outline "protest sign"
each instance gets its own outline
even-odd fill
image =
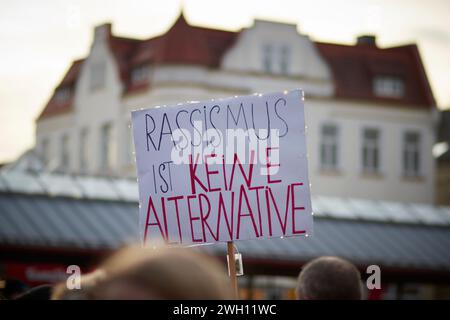
[[[307,162],[303,92],[296,90],[266,95],[254,95],[137,110],[132,113],[132,119],[136,156],[140,204],[140,233],[143,243],[154,243],[161,241],[171,244],[193,244],[302,235],[312,234],[313,224]]]

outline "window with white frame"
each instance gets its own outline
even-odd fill
[[[421,138],[419,132],[411,131],[406,131],[403,136],[403,174],[408,177],[416,177],[420,175],[420,148]]]
[[[280,72],[285,75],[289,73],[290,63],[291,58],[291,54],[290,47],[286,45],[285,45],[280,48]]]
[[[147,65],[141,65],[133,68],[131,72],[131,82],[134,83],[141,83],[147,81],[149,76],[149,66]]]
[[[272,73],[273,71],[273,49],[272,45],[268,44],[267,44],[263,46],[262,51],[262,58],[263,70],[268,73]]]
[[[321,128],[320,158],[321,169],[328,170],[338,170],[338,145],[339,141],[338,130],[337,126],[333,124],[324,124]]]
[[[405,86],[403,79],[399,77],[393,76],[376,76],[373,82],[373,86],[374,94],[379,97],[394,98],[401,98],[404,96]]]
[[[41,144],[41,148],[40,152],[42,163],[43,161],[44,166],[48,166],[50,157],[49,152],[49,139],[47,138],[43,138]]]
[[[70,148],[69,143],[69,138],[68,134],[64,134],[61,138],[60,155],[60,169],[64,171],[68,169],[69,167],[70,156],[69,151]]]
[[[106,66],[104,61],[99,61],[101,62],[97,62],[93,63],[90,69],[90,89],[93,90],[103,88],[105,84],[106,78]]]
[[[88,132],[89,134],[88,128],[83,128],[80,133],[79,154],[79,160],[80,172],[85,173],[87,172],[88,160]]]
[[[367,128],[363,130],[362,156],[362,168],[364,173],[374,174],[378,174],[380,171],[380,133],[378,129],[372,128]]]
[[[101,154],[100,156],[102,169],[109,169],[112,167],[113,159],[113,148],[112,129],[112,125],[109,123],[102,125],[101,132]]]

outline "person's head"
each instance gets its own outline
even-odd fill
[[[105,277],[105,273],[100,269],[95,270],[95,271],[82,275],[80,281],[80,289],[68,289],[66,282],[62,282],[55,285],[52,290],[51,296],[51,300],[85,300],[89,298],[89,292]]]
[[[214,259],[189,249],[145,249],[133,247],[119,251],[103,264],[102,268],[107,276],[90,293],[90,299],[232,299],[232,291],[225,270],[221,264]]]
[[[16,279],[9,279],[4,282],[3,291],[4,298],[9,300],[10,299],[15,299],[24,293],[29,289],[27,285],[21,281]]]
[[[296,291],[297,299],[304,300],[327,300],[331,299],[342,300],[360,300],[362,297],[361,276],[358,270],[353,264],[348,261],[338,257],[320,257],[311,261],[305,265],[299,275]]]

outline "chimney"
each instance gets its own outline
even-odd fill
[[[357,37],[357,45],[363,45],[372,46],[376,47],[376,36],[374,35],[362,35]]]
[[[97,42],[101,42],[105,41],[109,38],[111,34],[112,24],[110,23],[105,23],[101,25],[95,27],[94,32],[94,43]]]

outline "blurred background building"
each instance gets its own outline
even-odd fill
[[[190,26],[182,14],[165,34],[146,40],[134,40],[114,35],[110,23],[96,27],[89,56],[72,64],[37,121],[36,140],[36,154],[42,159],[46,169],[53,172],[133,177],[135,173],[130,121],[130,112],[136,108],[175,104],[181,101],[201,100],[262,92],[271,92],[300,88],[305,89],[308,130],[308,145],[311,165],[310,176],[315,194],[431,203],[434,199],[434,163],[431,151],[435,140],[435,102],[417,48],[414,44],[388,48],[378,48],[375,36],[360,36],[353,46],[314,42],[306,36],[298,33],[296,25],[256,20],[254,25],[239,32],[223,31]]]
[[[89,55],[70,66],[37,120],[36,147],[0,170],[0,259],[5,277],[18,278],[32,285],[63,278],[66,264],[80,264],[88,271],[104,253],[136,239],[138,218],[134,155],[130,124],[130,112],[138,108],[264,92],[270,92],[301,88],[305,90],[308,151],[316,233],[313,239],[296,238],[237,242],[238,249],[243,253],[245,277],[240,278],[243,298],[293,298],[294,279],[304,262],[319,255],[340,255],[356,263],[365,277],[365,268],[372,263],[382,267],[383,290],[367,293],[370,298],[450,298],[450,209],[435,204],[449,204],[449,168],[448,152],[441,151],[436,171],[432,150],[437,140],[438,111],[417,47],[413,44],[380,48],[374,35],[361,35],[352,46],[317,42],[298,32],[296,25],[258,20],[250,27],[237,32],[224,31],[189,25],[182,13],[166,33],[146,40],[126,38],[115,35],[111,24],[96,26]],[[442,116],[438,141],[449,142],[448,116]],[[220,257],[224,257],[225,249],[219,244],[200,248]]]

